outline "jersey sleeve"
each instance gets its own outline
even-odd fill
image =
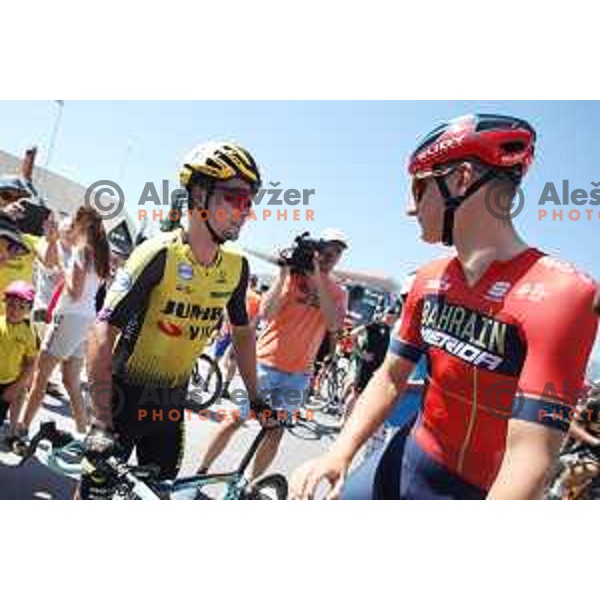
[[[157,245],[147,242],[137,248],[127,261],[123,267],[118,270],[112,283],[107,292],[103,307],[98,316],[98,320],[106,322],[121,329],[128,323],[130,319],[143,309],[152,290],[163,278],[166,263],[167,249],[164,245]]]
[[[249,266],[246,258],[242,256],[242,264],[239,282],[229,300],[227,306],[228,319],[232,326],[247,326],[249,323],[249,319],[246,306],[246,297],[249,279]]]
[[[409,294],[402,312],[402,316],[396,323],[391,333],[389,351],[391,353],[417,363],[423,354],[425,347],[422,340],[420,331],[421,321],[422,302],[420,288],[416,279]]]
[[[597,317],[592,310],[596,286],[579,284],[571,287],[559,296],[546,299],[543,303],[530,303],[521,323],[527,346],[527,352],[518,383],[518,391],[513,402],[512,418],[536,422],[550,427],[567,430],[571,409],[575,407],[584,393],[584,381],[588,362],[597,331]]]

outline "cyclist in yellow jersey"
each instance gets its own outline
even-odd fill
[[[234,143],[210,143],[196,147],[185,160],[180,173],[181,185],[187,189],[190,215],[188,228],[158,235],[139,246],[115,277],[88,341],[88,363],[92,402],[92,425],[86,441],[87,451],[106,453],[118,451],[125,460],[135,447],[139,465],[152,464],[160,467],[162,478],[174,478],[177,473],[183,449],[184,416],[183,411],[190,376],[196,361],[225,310],[230,321],[239,369],[252,403],[256,395],[256,349],[254,328],[249,324],[245,303],[249,271],[247,259],[221,244],[236,239],[252,207],[252,199],[261,185],[258,167],[249,152]],[[84,475],[81,490],[83,497],[105,497],[112,491]]]

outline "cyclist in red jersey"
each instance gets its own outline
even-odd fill
[[[586,366],[596,334],[597,319],[592,310],[596,283],[570,265],[550,257],[523,242],[513,227],[509,208],[534,157],[535,131],[525,120],[496,115],[468,115],[445,124],[431,132],[412,155],[409,163],[413,197],[408,213],[418,219],[424,241],[454,246],[457,255],[432,262],[419,270],[399,326],[395,329],[386,361],[368,385],[345,428],[327,454],[300,467],[291,478],[292,498],[312,498],[320,481],[327,479],[331,486],[327,498],[338,498],[354,454],[384,420],[404,391],[408,377],[421,356],[426,355],[429,365],[423,412],[408,438],[401,466],[400,497],[410,499],[539,498],[568,428],[569,412],[583,392]],[[505,202],[490,204],[500,191]]]

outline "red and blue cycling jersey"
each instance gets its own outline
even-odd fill
[[[437,260],[420,269],[407,301],[402,319],[391,338],[390,351],[416,363],[424,353],[428,362],[428,373],[422,414],[412,434],[420,448],[430,457],[467,482],[484,490],[489,489],[494,481],[503,458],[509,419],[524,419],[550,427],[567,428],[569,411],[582,395],[587,362],[596,336],[597,319],[591,308],[596,287],[593,280],[567,263],[547,256],[537,249],[530,248],[507,261],[494,261],[476,284],[469,285],[457,257]]]

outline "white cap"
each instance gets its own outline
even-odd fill
[[[327,228],[321,231],[320,240],[324,242],[336,242],[342,245],[347,249],[349,246],[348,240],[345,234],[341,230],[333,228]]]
[[[22,178],[17,175],[6,174],[0,176],[0,189],[21,192],[31,197],[31,192],[25,183]]]
[[[403,281],[401,285],[400,294],[401,296],[408,295],[413,285],[416,278],[416,273],[412,273],[407,275]]]

